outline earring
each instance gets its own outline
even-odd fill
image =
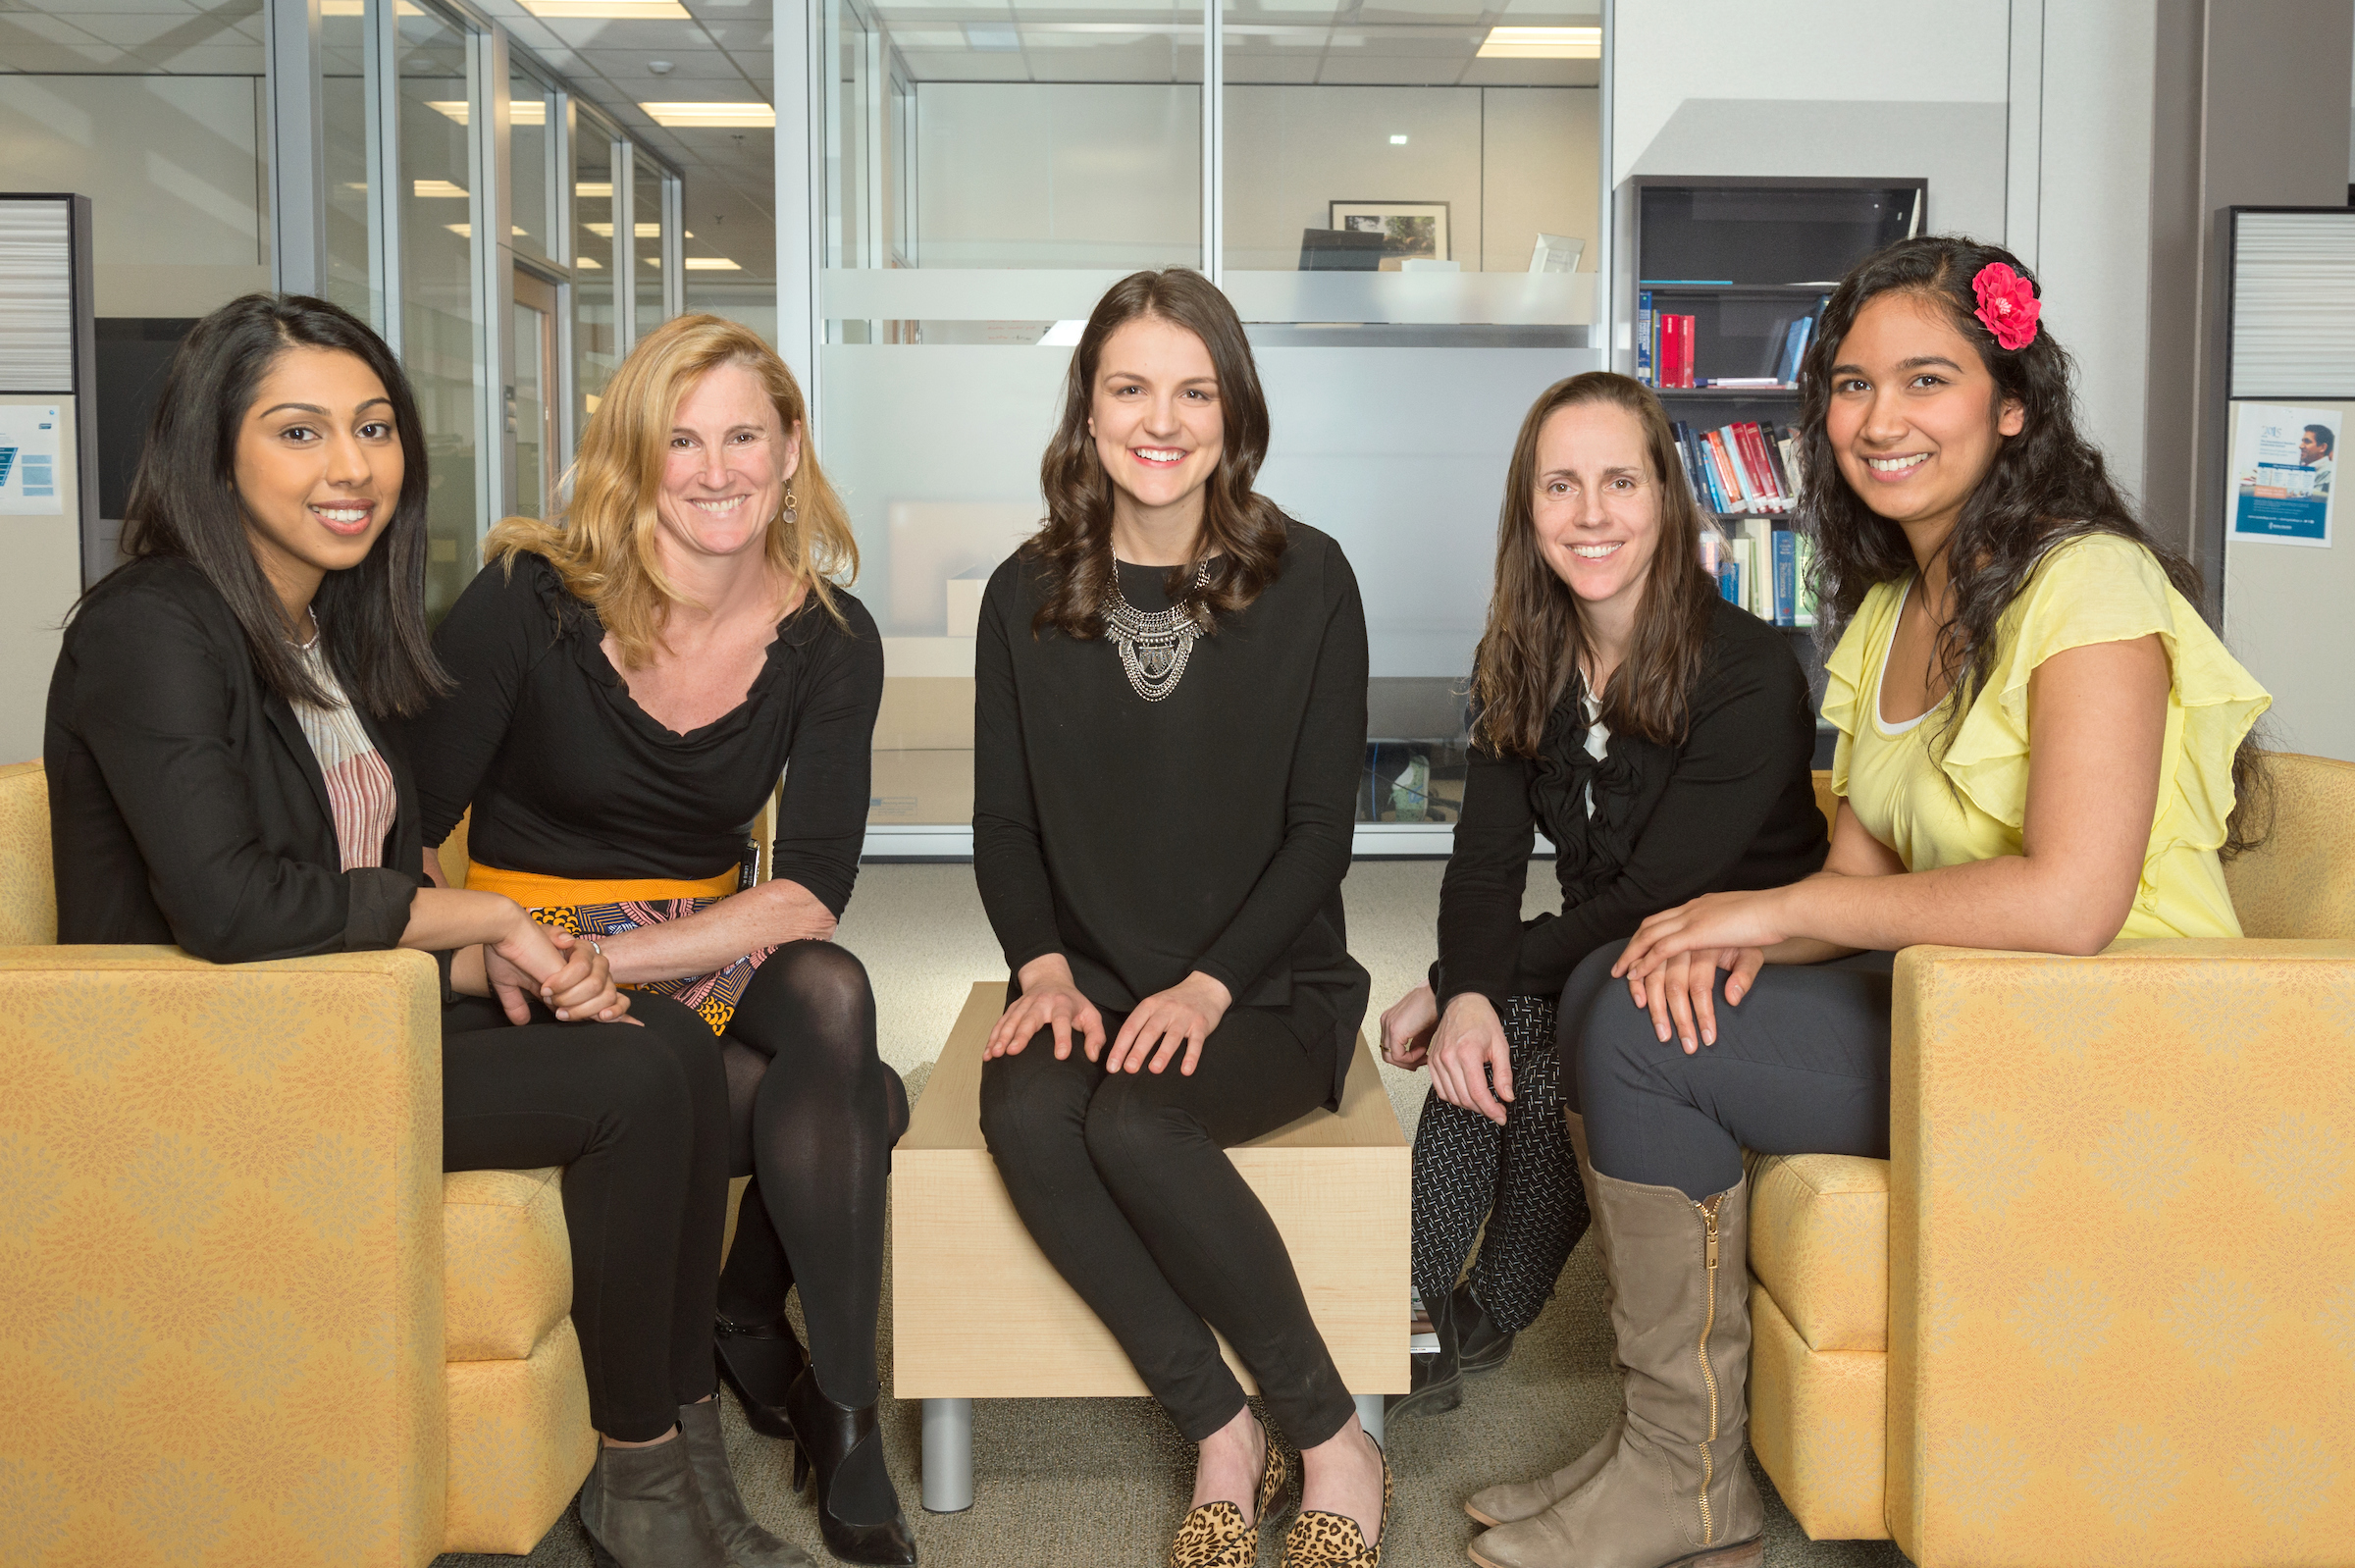
[[[781,514],[781,522],[789,529],[794,528],[798,521],[798,501],[789,488],[785,493],[784,508]]]

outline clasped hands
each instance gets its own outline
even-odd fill
[[[535,996],[550,1008],[559,1021],[642,1022],[628,1016],[629,1002],[613,983],[607,960],[587,941],[566,930],[541,925],[518,907],[516,922],[503,939],[483,945],[485,979],[511,1023],[523,1025],[531,1020],[528,999]]]
[[[1178,1071],[1191,1076],[1208,1036],[1217,1029],[1232,1000],[1226,984],[1197,969],[1173,987],[1144,998],[1128,1015],[1104,1061],[1107,1072],[1163,1071],[1182,1048]],[[986,1044],[985,1059],[1020,1054],[1041,1030],[1052,1030],[1056,1060],[1069,1059],[1075,1031],[1090,1063],[1105,1050],[1106,1032],[1100,1011],[1077,990],[1068,961],[1060,954],[1048,954],[1023,966],[1018,976],[1022,992],[998,1019]]]

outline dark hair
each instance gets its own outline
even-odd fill
[[[2328,452],[2334,449],[2334,432],[2329,427],[2318,424],[2310,424],[2304,427],[2306,432],[2318,437],[2318,444]]]
[[[324,706],[329,700],[288,647],[282,605],[255,553],[235,477],[239,432],[261,382],[288,348],[302,346],[349,352],[366,364],[384,386],[405,462],[401,489],[390,522],[365,558],[354,567],[326,573],[314,602],[327,660],[354,705],[377,716],[410,715],[449,684],[433,653],[424,617],[428,468],[421,423],[412,392],[394,355],[376,334],[346,311],[317,297],[256,292],[232,301],[196,324],[172,360],[128,497],[122,548],[133,560],[160,557],[183,559],[204,574],[236,616],[263,683],[288,702]]]
[[[1494,588],[1472,678],[1475,741],[1498,755],[1536,757],[1550,713],[1568,691],[1588,643],[1580,601],[1546,562],[1534,533],[1539,439],[1548,417],[1566,407],[1600,404],[1621,408],[1639,422],[1658,506],[1657,537],[1628,652],[1600,697],[1601,720],[1614,733],[1634,733],[1664,747],[1682,744],[1689,723],[1689,699],[1701,667],[1716,590],[1700,563],[1701,521],[1664,409],[1653,392],[1629,377],[1597,370],[1559,381],[1537,398],[1522,423],[1509,466],[1499,516]]]
[[[1275,503],[1251,490],[1270,439],[1267,406],[1243,327],[1227,297],[1197,271],[1171,268],[1133,273],[1109,288],[1092,312],[1069,366],[1062,417],[1041,460],[1041,484],[1048,507],[1046,522],[1021,550],[1046,571],[1045,601],[1034,620],[1033,632],[1052,626],[1077,638],[1094,637],[1101,630],[1100,607],[1114,571],[1111,538],[1113,483],[1097,455],[1088,425],[1097,371],[1105,343],[1117,329],[1140,318],[1164,321],[1191,332],[1205,344],[1218,381],[1225,437],[1221,458],[1206,484],[1203,536],[1196,559],[1171,569],[1166,581],[1173,607],[1188,607],[1212,621],[1244,609],[1278,576],[1289,521]],[[1204,559],[1223,555],[1223,564],[1199,588],[1193,583]]]
[[[2024,412],[2020,434],[2000,441],[1991,467],[1966,500],[1945,549],[1955,614],[1937,635],[1934,674],[1954,693],[1937,745],[1943,751],[1993,669],[1998,623],[2049,550],[2067,540],[2105,534],[2128,539],[2151,552],[2180,596],[2198,605],[2202,591],[2198,572],[2183,555],[2152,540],[2110,477],[2102,451],[2077,430],[2072,360],[2042,322],[2027,344],[2007,350],[1978,319],[1973,282],[1983,268],[2001,262],[2035,287],[2031,271],[2009,250],[1962,236],[1934,235],[1900,240],[1866,258],[1847,275],[1830,297],[1801,368],[1802,512],[1816,536],[1814,575],[1822,612],[1817,636],[1828,648],[1873,587],[1911,573],[1917,565],[1902,528],[1872,511],[1840,472],[1826,430],[1834,365],[1860,310],[1884,293],[1907,293],[1942,306],[1950,323],[1975,349],[1997,386],[1990,423],[2005,400],[2015,400]],[[2228,856],[2252,847],[2262,838],[2260,803],[2265,787],[2253,732],[2233,758],[2236,804],[2224,852]]]

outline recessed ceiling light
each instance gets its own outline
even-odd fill
[[[1477,55],[1484,59],[1600,59],[1601,31],[1600,26],[1557,27],[1527,27],[1499,26],[1492,28]]]
[[[544,19],[674,20],[692,20],[691,15],[678,0],[522,0],[525,9],[535,16]]]
[[[583,269],[602,270],[602,263],[590,256],[584,255],[577,259],[576,266]]]
[[[416,180],[413,184],[414,195],[419,198],[466,198],[470,192],[450,182],[444,180]]]
[[[509,120],[511,125],[541,126],[546,124],[547,103],[543,97],[511,98]],[[426,100],[426,106],[462,126],[470,123],[470,103],[465,100]]]
[[[977,52],[1019,52],[1021,46],[1020,35],[1016,27],[1005,26],[983,26],[968,24],[963,29],[968,47]]]
[[[1390,145],[1406,145],[1410,139],[1407,134],[1391,134],[1388,139]]]
[[[575,193],[577,197],[609,199],[612,195],[612,184],[608,182],[583,182],[576,184]]]
[[[740,265],[731,259],[720,257],[687,257],[683,263],[685,270],[713,271],[730,271],[741,270]]]
[[[757,102],[648,102],[639,104],[640,109],[658,125],[668,128],[750,128],[774,129],[775,111],[769,104]]]
[[[659,237],[661,226],[656,222],[642,222],[634,225],[634,233],[637,237]],[[590,222],[582,226],[590,232],[602,237],[611,238],[615,227],[610,223]]]

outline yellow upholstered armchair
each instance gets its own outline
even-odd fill
[[[555,1171],[442,1174],[439,984],[429,956],[398,951],[216,967],[167,947],[58,947],[44,775],[38,762],[0,768],[0,1556],[11,1564],[194,1561],[223,1546],[237,1563],[417,1566],[445,1550],[529,1551],[564,1508],[595,1458],[578,1345],[569,1321],[570,1268]]]
[[[2276,755],[2277,809],[2271,840],[2225,868],[2245,940],[2125,941],[2087,959],[1919,946],[1900,954],[1895,970],[1891,1161],[1802,1155],[1753,1162],[1752,1438],[1757,1455],[1806,1532],[1820,1538],[1893,1538],[1920,1566],[2355,1564],[2355,764]]]

